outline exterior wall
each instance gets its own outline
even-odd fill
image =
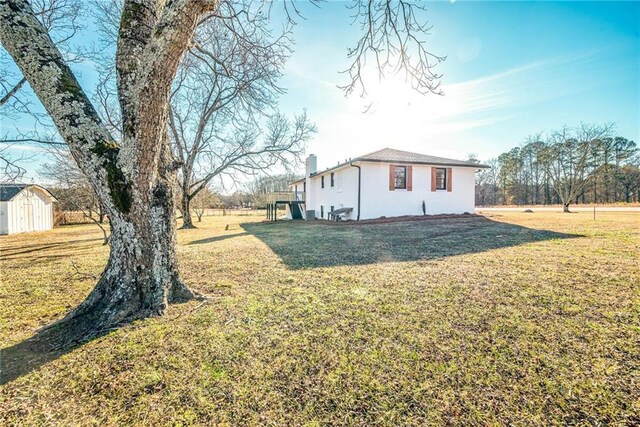
[[[400,189],[389,191],[389,163],[362,163],[362,168],[361,219],[367,219],[378,218],[382,216],[422,215],[422,201],[425,201],[427,214],[461,214],[465,212],[473,213],[475,205],[475,168],[465,167],[452,167],[452,191],[443,190],[431,191],[431,166],[412,164],[412,191]],[[397,165],[404,165],[399,163],[393,163]]]
[[[38,231],[48,230],[53,228],[53,208],[51,198],[44,192],[36,188],[26,188],[9,201],[3,202],[0,206],[0,232],[3,234],[11,234],[23,232]],[[3,227],[6,220],[6,228]]]
[[[347,166],[324,173],[319,173],[315,176],[311,178],[312,192],[311,190],[312,203],[307,205],[307,209],[314,209],[316,218],[321,218],[321,210],[324,210],[324,219],[327,219],[332,205],[334,209],[343,208],[353,208],[352,212],[344,216],[345,219],[357,219],[358,175],[358,169],[355,167]],[[321,177],[325,176],[325,186],[321,189]],[[334,172],[334,187],[331,187],[331,173]]]
[[[427,214],[461,214],[466,212],[473,213],[475,206],[475,167],[452,167],[452,191],[443,190],[431,191],[431,165],[412,164],[412,191],[400,189],[389,190],[389,171],[390,163],[358,162],[362,169],[361,208],[360,219],[372,219],[384,216],[388,217],[408,215],[423,215],[422,202],[425,201]],[[335,209],[352,206],[353,210],[345,219],[357,219],[358,169],[349,165],[307,178],[307,188],[311,190],[306,193],[306,209],[315,210],[316,218],[328,218],[327,214],[333,205]],[[335,186],[331,188],[330,181],[331,172],[334,173]],[[325,188],[321,188],[321,176],[325,176]],[[399,163],[392,163],[396,165],[404,165]],[[323,209],[324,215],[320,216]]]

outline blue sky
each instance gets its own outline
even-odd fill
[[[443,74],[444,96],[430,95],[422,96],[412,92],[401,77],[388,76],[386,81],[371,80],[368,99],[346,98],[334,85],[344,81],[344,76],[336,73],[347,66],[346,47],[354,42],[358,32],[349,27],[349,15],[343,2],[332,2],[319,9],[308,7],[304,9],[307,19],[296,27],[297,49],[290,62],[284,84],[291,91],[282,99],[285,108],[306,107],[320,131],[308,149],[318,155],[320,166],[330,166],[346,157],[354,157],[386,146],[431,154],[461,158],[472,152],[485,160],[518,145],[530,134],[582,122],[617,122],[617,133],[638,142],[640,137],[640,3],[554,2],[432,2],[428,7],[427,15],[433,27],[432,34],[427,40],[432,52],[448,57],[437,69]],[[363,106],[373,103],[372,109],[365,115]]]
[[[346,98],[337,85],[345,82],[345,76],[338,73],[349,65],[345,52],[358,38],[358,28],[350,26],[351,18],[345,2],[330,1],[318,8],[306,3],[299,4],[306,20],[300,20],[294,30],[296,45],[280,85],[289,90],[281,99],[281,109],[289,114],[305,109],[318,128],[318,133],[309,144],[307,152],[319,155],[319,167],[328,167],[339,161],[385,147],[389,147],[461,159],[474,152],[484,161],[522,143],[528,135],[582,122],[616,122],[618,134],[640,143],[640,2],[435,2],[428,4],[427,16],[433,27],[432,34],[426,38],[430,51],[448,57],[436,70],[442,74],[443,95],[420,95],[411,90],[401,76],[388,75],[383,82],[374,77],[367,81],[368,96],[364,99],[354,94]],[[89,63],[80,67],[82,84],[90,91],[95,74]],[[29,177],[35,176],[41,157],[29,169]],[[2,126],[14,126],[3,119]]]

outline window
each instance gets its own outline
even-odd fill
[[[436,168],[436,189],[439,190],[446,190],[447,179],[446,168]]]
[[[322,176],[321,177],[321,188],[324,188],[325,187],[324,178],[326,177]]]
[[[303,192],[306,192],[306,181],[304,181],[303,184]]]
[[[335,183],[334,178],[334,173],[331,173],[330,178],[330,183],[331,187],[334,187]]]
[[[406,166],[394,166],[394,188],[397,189],[406,189]]]
[[[324,218],[324,206],[321,205],[320,208],[321,218]]]

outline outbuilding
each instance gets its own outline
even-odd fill
[[[0,184],[0,235],[14,234],[23,232],[42,231],[53,229],[53,204],[56,200],[54,196],[46,189],[40,186],[32,184]]]

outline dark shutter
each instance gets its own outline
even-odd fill
[[[436,191],[436,167],[431,167],[431,191],[434,192]]]
[[[452,168],[447,168],[447,172],[446,181],[447,191],[450,192],[452,191]]]
[[[394,191],[395,189],[395,182],[394,165],[389,165],[389,189],[390,191]]]
[[[412,191],[412,166],[410,165],[406,167],[406,185],[407,191]]]

